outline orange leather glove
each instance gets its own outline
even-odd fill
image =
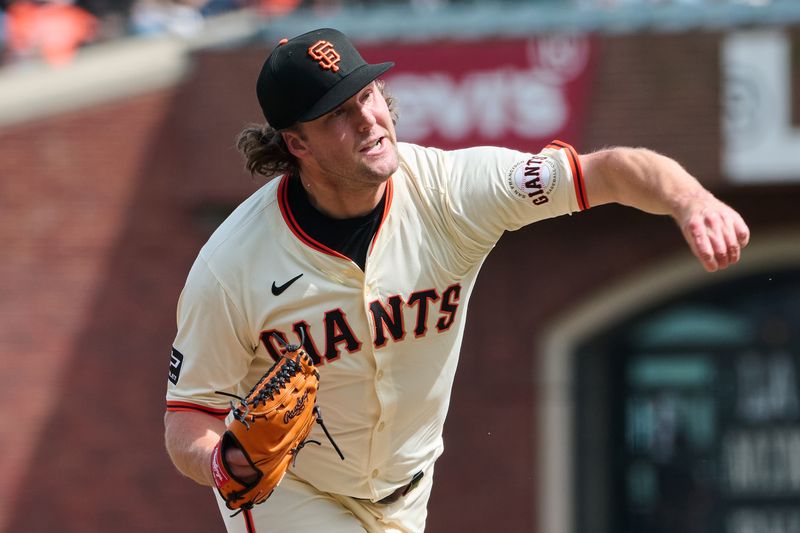
[[[212,453],[211,469],[216,487],[229,509],[238,511],[251,508],[267,499],[283,478],[287,469],[307,442],[321,443],[307,438],[315,421],[321,425],[340,457],[344,457],[324,426],[319,409],[315,404],[319,383],[319,376],[310,357],[300,346],[286,346],[287,352],[259,381],[245,398],[238,398],[239,402],[232,402],[233,419]],[[246,481],[236,477],[226,463],[225,453],[229,446],[239,447],[257,474],[254,480]]]

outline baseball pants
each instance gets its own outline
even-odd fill
[[[228,533],[350,533],[420,533],[424,531],[427,514],[427,506],[432,486],[433,470],[432,466],[426,473],[416,488],[393,504],[381,504],[331,493],[321,492],[289,471],[267,501],[231,518],[233,511],[229,510],[215,489],[214,493]]]

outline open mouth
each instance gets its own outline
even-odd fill
[[[373,142],[367,145],[359,151],[363,153],[370,154],[377,153],[381,151],[384,145],[385,137],[380,137]]]

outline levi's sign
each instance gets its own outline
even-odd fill
[[[477,145],[500,145],[534,152],[555,138],[577,143],[583,118],[583,110],[590,83],[589,69],[592,58],[592,47],[589,38],[577,36],[552,36],[532,39],[496,40],[394,45],[390,48],[366,47],[363,55],[374,61],[389,57],[396,61],[396,67],[385,75],[390,93],[397,98],[399,111],[398,134],[400,140],[448,149]]]

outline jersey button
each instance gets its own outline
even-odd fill
[[[377,379],[382,379],[384,375],[384,372],[381,370],[379,370],[376,375]]]
[[[380,422],[377,429],[378,429],[379,432],[383,431],[385,428],[385,424],[384,422]]]
[[[372,478],[376,478],[378,477],[380,473],[378,469],[374,469],[371,474]]]

